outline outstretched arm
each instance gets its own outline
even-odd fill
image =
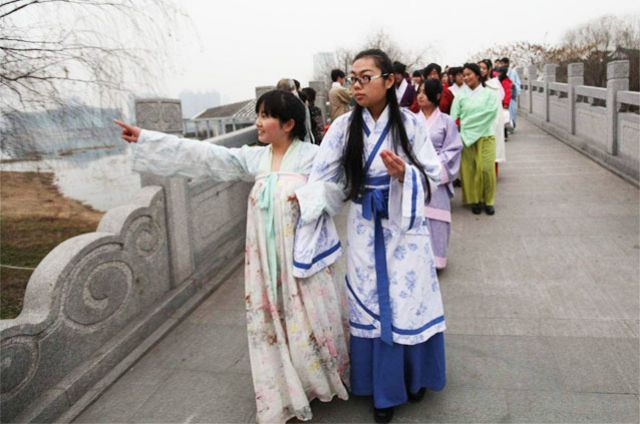
[[[180,138],[176,136],[154,131],[144,130],[124,123],[120,121],[115,121],[122,129],[122,139],[133,145],[133,170],[140,172],[147,172],[164,176],[180,176],[192,178],[208,178],[223,181],[232,181],[239,180],[252,181],[257,171],[260,156],[263,148],[246,146],[239,148],[228,148],[205,142]]]

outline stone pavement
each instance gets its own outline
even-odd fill
[[[397,408],[395,422],[639,422],[639,286],[639,190],[522,119],[519,129],[507,146],[508,162],[500,168],[495,216],[476,216],[461,206],[459,192],[453,204],[453,226],[448,269],[440,275],[448,327],[446,334],[448,384],[441,393],[429,393],[423,402]],[[240,269],[77,418],[77,422],[254,422],[255,412],[243,308],[243,275]],[[355,397],[347,402],[313,403],[314,422],[371,422],[370,400]]]

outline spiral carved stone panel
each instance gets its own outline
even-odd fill
[[[20,388],[32,378],[36,370],[39,358],[39,353],[37,345],[33,338],[24,336],[18,336],[4,340],[0,346],[1,355],[0,364],[0,374],[2,377],[0,380],[0,391],[3,401],[19,392]]]
[[[64,298],[64,316],[73,323],[83,326],[95,326],[103,322],[116,313],[126,301],[132,287],[134,276],[133,270],[127,263],[120,246],[116,244],[102,246],[86,255],[70,273]]]
[[[134,247],[136,255],[143,257],[147,257],[156,253],[163,246],[163,233],[159,226],[149,216],[143,216],[136,219],[130,224],[125,240],[125,246],[129,247]]]

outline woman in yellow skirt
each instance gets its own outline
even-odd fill
[[[493,123],[496,116],[499,99],[494,91],[486,89],[481,82],[481,74],[478,65],[474,63],[466,63],[463,68],[464,81],[470,90],[463,90],[455,97],[451,111],[451,117],[455,119],[460,118],[460,133],[464,146],[461,157],[460,177],[462,182],[463,196],[463,203],[470,205],[474,214],[480,214],[483,208],[488,215],[493,215],[495,211],[496,176],[495,172],[496,142]]]

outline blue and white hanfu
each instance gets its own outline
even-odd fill
[[[399,151],[406,164],[403,182],[389,176],[379,153],[385,149],[394,151],[387,106],[376,122],[366,108],[362,112],[365,126],[363,135],[366,178],[365,191],[361,197],[349,203],[347,230],[347,271],[346,282],[350,308],[349,315],[351,338],[352,390],[355,395],[373,395],[375,407],[382,408],[407,402],[407,391],[416,392],[421,388],[441,389],[444,384],[444,347],[442,333],[446,328],[441,296],[427,223],[424,217],[425,189],[422,173]],[[352,112],[337,118],[323,139],[307,184],[297,189],[296,193],[300,206],[302,223],[314,222],[324,211],[332,215],[339,211],[347,196],[342,164]],[[402,117],[411,147],[431,182],[438,185],[441,177],[441,163],[429,138],[427,129],[411,112],[402,110]]]

